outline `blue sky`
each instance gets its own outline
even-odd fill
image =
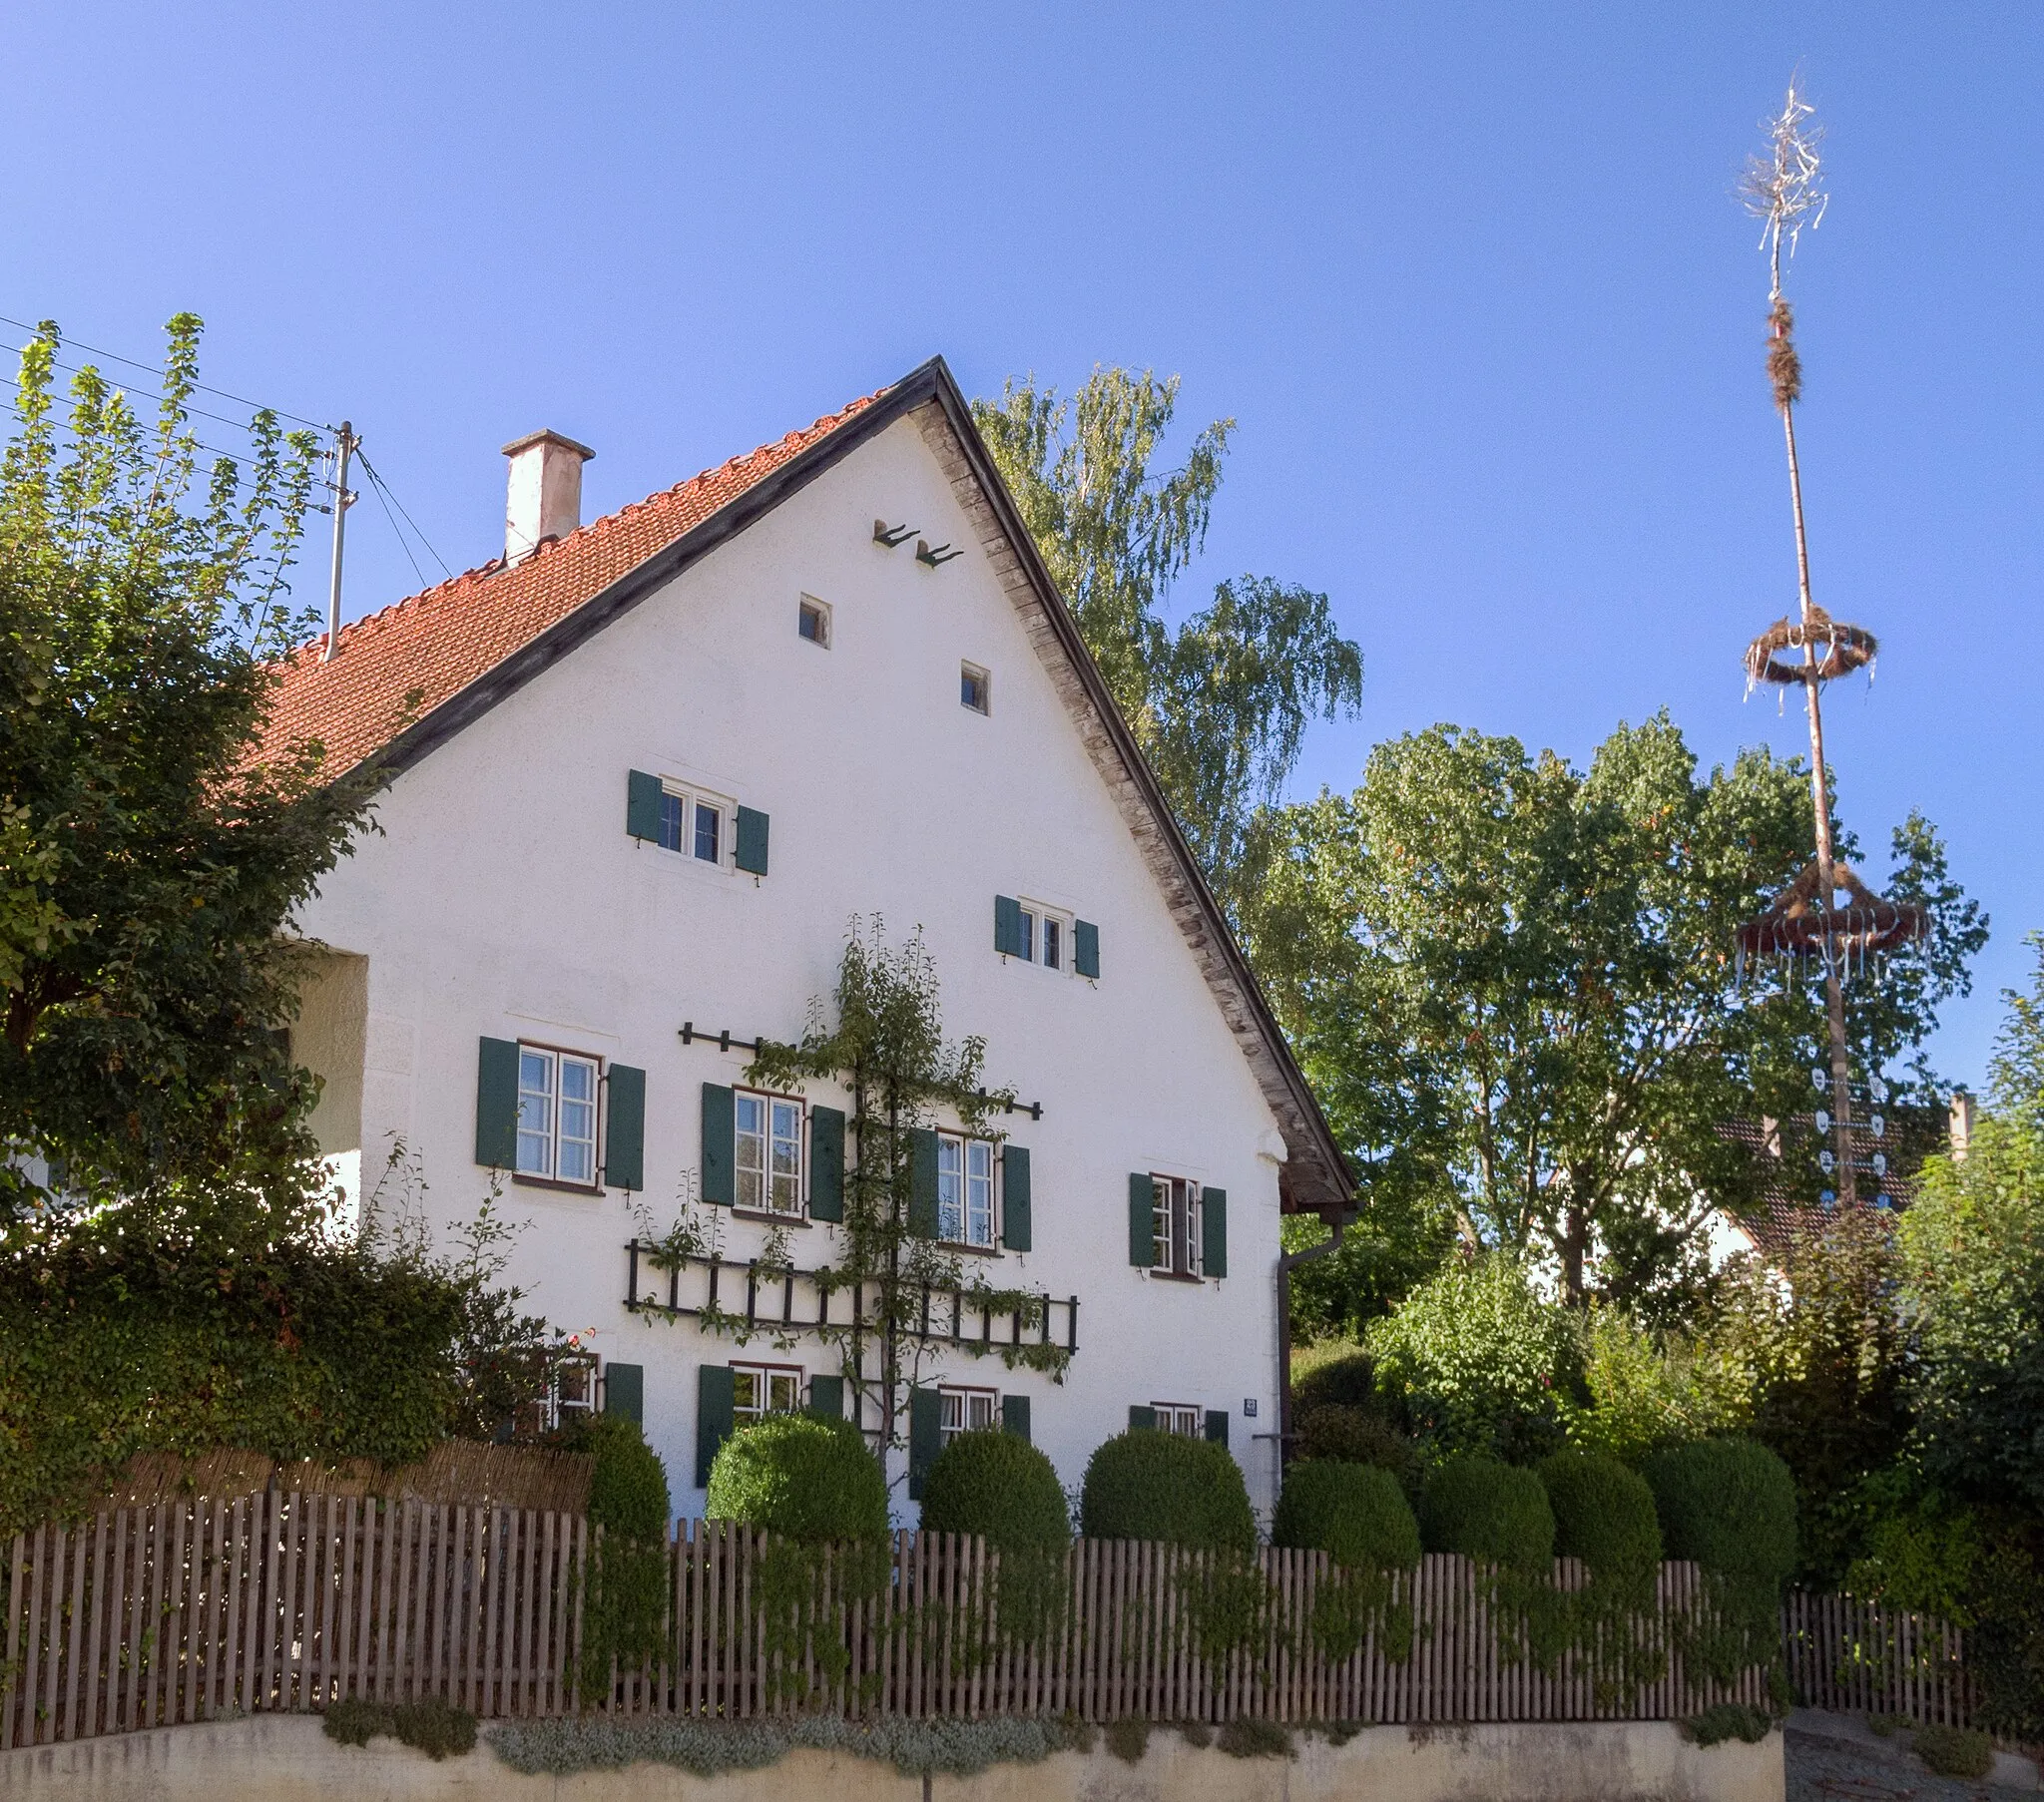
[[[1803,722],[1742,692],[1741,647],[1794,598],[1780,437],[1760,370],[1766,275],[1732,186],[1794,67],[1827,122],[1833,210],[1792,270],[1808,384],[1801,419],[1817,598],[1882,635],[1878,681],[1834,689],[1828,717],[1845,818],[1873,848],[1911,805],[1946,831],[1957,873],[1993,912],[1995,939],[1936,1047],[1947,1073],[1977,1082],[2026,931],[2044,926],[2037,801],[2044,761],[2032,698],[2039,648],[2044,11],[2031,6],[786,7],[15,5],[0,24],[0,140],[9,174],[0,310],[138,356],[177,307],[209,320],[209,380],[320,420],[350,416],[403,505],[457,570],[501,548],[502,442],[544,423],[596,445],[585,512],[608,510],[830,410],[940,350],[974,393],[1024,370],[1069,387],[1100,361],[1182,373],[1186,419],[1240,422],[1200,583],[1245,570],[1322,587],[1368,658],[1362,717],[1310,738],[1299,787],[1351,784],[1376,739],[1445,718],[1585,756],[1613,723],[1667,705],[1707,761],[1759,740],[1796,749]],[[372,497],[350,520],[349,613],[368,611],[418,586]]]

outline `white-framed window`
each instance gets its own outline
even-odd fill
[[[938,1239],[991,1250],[995,1242],[994,1192],[994,1147],[991,1141],[942,1132],[938,1136]]]
[[[1202,1438],[1205,1430],[1203,1412],[1198,1406],[1153,1401],[1152,1405],[1158,1430],[1187,1437]]]
[[[803,594],[798,601],[797,629],[799,638],[820,648],[827,649],[831,642],[831,623],[829,605]]]
[[[968,662],[961,665],[960,691],[961,705],[982,715],[990,713],[990,698],[991,680],[989,671]]]
[[[1196,1276],[1200,1274],[1201,1245],[1200,1186],[1191,1180],[1161,1175],[1152,1175],[1154,1239],[1152,1268],[1163,1273]]]
[[[594,1187],[596,1179],[596,1142],[600,1066],[597,1060],[554,1049],[520,1043],[516,1174]]]
[[[793,1217],[803,1214],[803,1105],[798,1099],[740,1090],[735,1093],[736,1203],[739,1208]]]
[[[599,1361],[594,1353],[566,1355],[557,1367],[548,1398],[549,1429],[559,1429],[571,1416],[593,1414],[597,1408]]]
[[[1029,901],[1020,903],[1020,951],[1025,963],[1061,974],[1069,974],[1072,968],[1073,920],[1070,914]]]
[[[804,1372],[799,1367],[749,1363],[734,1363],[730,1366],[734,1377],[734,1416],[739,1423],[761,1419],[770,1414],[798,1412],[804,1404]]]
[[[663,787],[657,842],[661,847],[717,866],[729,862],[735,806],[727,799],[667,783]]]
[[[945,1445],[963,1432],[990,1430],[1000,1424],[999,1394],[994,1390],[948,1387],[940,1387],[942,1439]]]

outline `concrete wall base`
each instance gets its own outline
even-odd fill
[[[358,1749],[329,1741],[315,1717],[266,1716],[115,1736],[0,1754],[0,1796],[87,1802],[666,1802],[683,1793],[698,1802],[1785,1802],[1784,1742],[1779,1731],[1757,1746],[1734,1741],[1707,1748],[1688,1743],[1667,1723],[1486,1724],[1457,1727],[1364,1729],[1342,1747],[1302,1735],[1295,1759],[1243,1760],[1188,1745],[1175,1731],[1156,1730],[1140,1763],[1129,1764],[1106,1751],[1058,1753],[1039,1765],[1000,1765],[973,1777],[904,1778],[890,1767],[843,1754],[797,1749],[772,1768],[704,1779],[652,1764],[558,1777],[515,1774],[486,1745],[440,1763],[384,1738]]]

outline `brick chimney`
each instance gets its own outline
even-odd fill
[[[529,558],[547,538],[564,538],[579,527],[583,463],[596,455],[592,449],[552,430],[540,430],[503,446],[503,453],[509,460],[506,524],[505,564],[508,568]]]

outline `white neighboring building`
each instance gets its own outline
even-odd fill
[[[520,1234],[508,1273],[538,1309],[598,1353],[606,1405],[639,1413],[685,1514],[701,1507],[701,1461],[748,1406],[829,1405],[838,1351],[801,1331],[761,1333],[744,1348],[695,1324],[712,1269],[694,1263],[672,1281],[628,1247],[698,1194],[719,1226],[719,1305],[746,1311],[749,1261],[777,1229],[801,1271],[832,1261],[831,1197],[845,1097],[825,1084],[781,1100],[745,1092],[743,1040],[798,1038],[812,1000],[832,990],[850,918],[881,915],[894,942],[919,925],[937,966],[948,1033],[986,1038],[989,1081],[1021,1096],[1003,1152],[947,1134],[929,1141],[943,1237],[992,1285],[1049,1295],[1048,1332],[1075,1347],[1064,1383],[952,1347],[943,1297],[934,1302],[940,1390],[911,1408],[917,1460],[958,1423],[997,1419],[1030,1434],[1075,1485],[1094,1446],[1152,1408],[1162,1424],[1227,1439],[1264,1511],[1274,1500],[1282,1369],[1276,1279],[1281,1212],[1345,1210],[1352,1186],[1338,1149],[996,474],[949,371],[936,359],[880,395],[592,525],[579,525],[581,446],[547,432],[512,445],[507,557],[362,620],[290,663],[270,718],[271,742],[318,738],[335,772],[375,756],[392,772],[375,821],[303,912],[302,932],[326,949],[293,1035],[298,1057],[327,1081],[314,1126],[325,1150],[372,1192],[394,1144],[410,1150],[434,1225],[471,1215],[496,1183]],[[814,1319],[811,1286],[751,1284],[761,1320]],[[1001,1340],[1016,1324],[966,1315],[962,1332]]]

